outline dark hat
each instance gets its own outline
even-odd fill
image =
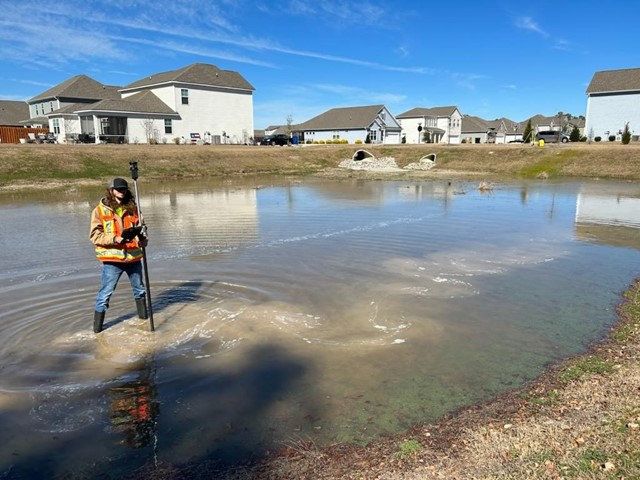
[[[116,189],[118,189],[123,188],[128,189],[128,183],[125,179],[121,178],[115,178],[109,183],[109,188]]]

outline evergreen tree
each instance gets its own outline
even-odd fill
[[[531,142],[533,138],[533,129],[531,123],[531,119],[529,119],[523,133],[523,142],[526,143]]]
[[[629,129],[628,122],[626,123],[623,131],[621,141],[622,139],[622,144],[626,145],[630,143],[631,137],[631,133]]]
[[[574,125],[574,126],[570,134],[570,141],[573,142],[579,142],[580,140],[580,132],[577,126]]]

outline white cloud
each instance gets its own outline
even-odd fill
[[[310,87],[323,91],[336,94],[344,97],[347,103],[353,104],[354,101],[360,104],[376,104],[380,103],[385,104],[400,102],[405,100],[407,96],[394,93],[372,91],[357,87],[335,84],[315,84]]]
[[[223,52],[201,47],[195,47],[190,44],[181,43],[169,41],[161,41],[127,37],[117,37],[115,36],[111,39],[132,43],[146,45],[159,48],[161,50],[195,55],[207,58],[212,58],[272,68],[276,67],[272,64],[261,60],[256,60],[229,52]]]
[[[325,18],[329,18],[333,26],[337,22],[342,25],[351,25],[355,24],[366,25],[380,25],[384,26],[387,19],[394,13],[377,4],[367,1],[363,1],[356,3],[344,0],[292,0],[282,4],[287,13],[302,16],[314,16],[320,19]]]
[[[519,17],[516,21],[516,26],[522,29],[532,31],[546,38],[550,35],[545,31],[530,17]]]
[[[457,85],[465,88],[471,90],[476,90],[476,81],[481,79],[488,78],[484,75],[478,74],[452,73],[451,77]]]

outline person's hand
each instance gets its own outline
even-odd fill
[[[124,241],[129,241],[133,240],[136,236],[141,234],[143,227],[141,226],[137,226],[139,227],[131,227],[126,229],[122,232],[121,236]]]

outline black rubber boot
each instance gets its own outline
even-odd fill
[[[95,311],[94,314],[94,323],[93,325],[94,333],[100,333],[102,330],[105,314],[107,312],[101,312]]]
[[[141,298],[136,300],[137,313],[139,318],[142,319],[147,319],[148,317],[147,307],[145,298]]]

